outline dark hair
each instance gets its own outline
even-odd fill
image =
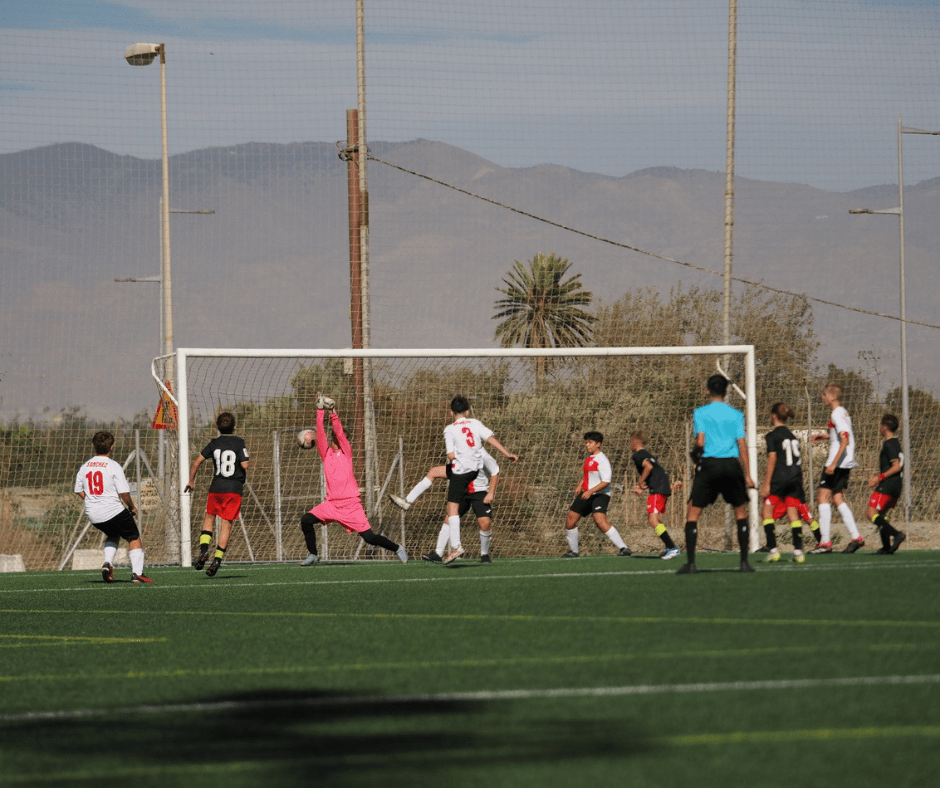
[[[450,409],[453,413],[458,414],[464,413],[470,411],[470,405],[468,400],[464,396],[458,395],[451,400]]]
[[[603,443],[603,437],[602,433],[595,431],[589,431],[584,434],[584,441],[590,440],[599,443]]]
[[[115,441],[114,437],[110,432],[104,431],[99,431],[93,435],[92,442],[97,455],[105,455],[109,453]]]
[[[219,414],[216,420],[216,426],[221,434],[229,434],[234,433],[236,421],[234,415],[229,412],[224,412]]]
[[[648,442],[649,438],[648,434],[641,430],[637,430],[631,434],[631,440],[635,439],[639,441],[644,445]]]
[[[715,374],[708,379],[707,384],[708,391],[713,395],[718,396],[725,396],[729,382],[723,375]]]
[[[778,402],[773,405],[771,409],[771,413],[783,422],[787,421],[794,415],[792,410],[783,402]]]
[[[892,433],[897,431],[899,427],[899,419],[893,414],[888,413],[883,416],[881,420],[881,425],[886,426]]]

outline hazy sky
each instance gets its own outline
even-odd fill
[[[653,0],[573,2],[554,0],[366,0],[368,139],[392,141],[429,138],[463,147],[505,166],[520,167],[549,162],[617,176],[651,166],[725,169],[728,10],[726,0]],[[355,0],[165,0],[21,2],[0,1],[0,153],[63,141],[84,141],[116,152],[149,158],[159,157],[158,67],[130,68],[122,58],[124,47],[139,40],[168,44],[169,147],[174,152],[252,141],[334,140],[344,136],[344,111],[356,105]],[[737,105],[737,171],[739,175],[843,190],[897,180],[894,135],[898,113],[913,127],[940,127],[940,58],[937,53],[940,6],[935,2],[848,0],[743,0],[739,1]],[[910,153],[913,177],[931,177],[939,171],[931,146],[921,155],[916,145]]]

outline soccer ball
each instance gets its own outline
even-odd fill
[[[305,450],[309,450],[315,445],[316,437],[315,431],[311,429],[302,429],[297,435],[297,443],[300,448]]]

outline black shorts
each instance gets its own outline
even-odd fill
[[[460,474],[452,474],[449,478],[447,501],[453,503],[462,504],[468,493],[469,486],[476,478],[479,472],[477,471]]]
[[[102,523],[93,523],[92,525],[99,530],[105,533],[109,540],[116,541],[122,538],[129,542],[140,538],[140,534],[136,522],[128,509],[124,509],[122,512],[109,520]]]
[[[472,508],[477,518],[492,518],[492,506],[484,501],[488,491],[479,491],[472,493],[468,493],[459,507],[458,513],[461,517]]]
[[[690,497],[690,503],[697,508],[703,509],[717,500],[719,493],[730,506],[737,507],[747,503],[749,499],[743,471],[738,458],[703,458],[696,473]]]
[[[607,511],[611,496],[603,493],[596,493],[588,499],[582,498],[580,494],[576,496],[570,507],[570,511],[574,511],[582,517],[597,513],[606,513]]]
[[[819,489],[827,489],[833,494],[839,493],[847,489],[849,480],[850,469],[837,468],[833,474],[826,474],[824,470],[821,476],[819,484]]]
[[[806,502],[804,490],[801,477],[797,477],[781,482],[775,484],[771,481],[770,496],[776,496],[782,500],[788,497],[793,498],[803,503]]]

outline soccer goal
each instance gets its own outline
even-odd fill
[[[493,557],[555,556],[565,552],[564,521],[583,467],[585,431],[600,431],[613,469],[613,497],[607,515],[635,552],[656,552],[661,544],[646,522],[645,497],[632,494],[636,478],[629,438],[637,430],[649,434],[647,447],[682,488],[672,496],[663,523],[681,537],[691,476],[692,411],[707,400],[705,381],[718,370],[733,381],[730,403],[744,411],[751,468],[757,471],[754,346],[726,346],[525,350],[507,349],[309,350],[183,349],[154,361],[153,375],[164,394],[178,408],[178,427],[171,435],[168,459],[177,476],[168,516],[178,518],[178,545],[167,545],[183,565],[190,562],[201,526],[210,474],[204,469],[193,494],[184,493],[191,462],[216,433],[215,418],[221,411],[232,411],[252,457],[241,515],[233,530],[226,561],[296,561],[306,556],[298,518],[326,495],[318,452],[300,450],[295,437],[300,429],[315,426],[317,393],[332,396],[352,446],[357,478],[372,528],[405,545],[413,557],[432,549],[445,514],[445,481],[436,482],[404,513],[389,501],[388,493],[403,496],[433,467],[445,463],[443,428],[450,422],[449,403],[456,394],[467,396],[473,412],[520,461],[513,463],[494,450],[500,470],[493,506]],[[386,551],[372,551],[339,526],[323,527],[321,556],[330,561],[386,557]],[[725,543],[725,511],[711,506],[699,526],[699,549],[721,549]],[[589,522],[580,531],[583,554],[611,553],[612,547]],[[463,542],[469,556],[477,553],[479,542],[472,512],[462,519]],[[757,501],[751,496],[752,548],[757,548]]]

